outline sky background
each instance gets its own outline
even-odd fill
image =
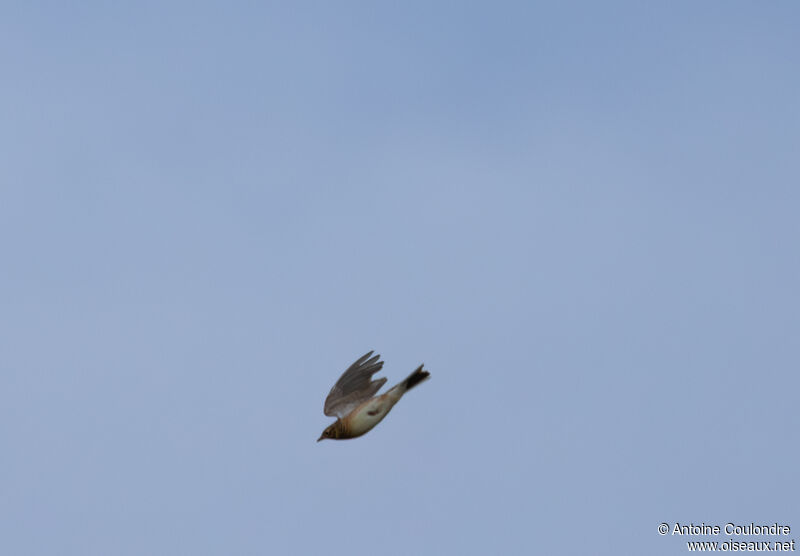
[[[287,555],[684,554],[686,538],[658,535],[659,523],[783,523],[800,542],[800,508],[797,489],[800,368],[800,9],[795,2],[392,3],[342,2],[18,2],[0,6],[0,553],[10,555]],[[393,385],[423,361],[433,377],[404,398],[375,430],[357,440],[314,442],[331,419],[321,413],[326,394],[350,363],[373,348],[385,358],[384,375]]]

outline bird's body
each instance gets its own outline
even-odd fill
[[[347,369],[334,386],[326,399],[324,411],[326,415],[337,417],[337,421],[326,428],[318,440],[326,438],[337,439],[355,438],[364,434],[380,423],[394,406],[406,392],[430,376],[421,365],[404,380],[380,396],[373,396],[388,379],[382,378],[372,381],[371,376],[381,370],[383,363],[378,355],[370,358],[373,352],[368,352]]]

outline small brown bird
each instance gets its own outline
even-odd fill
[[[370,351],[352,364],[343,374],[331,390],[325,401],[324,410],[325,415],[337,417],[337,421],[327,427],[317,441],[327,438],[334,439],[346,439],[361,436],[377,425],[406,392],[429,377],[430,373],[424,370],[422,364],[404,380],[380,396],[372,396],[388,381],[385,377],[372,381],[372,375],[380,371],[383,365],[379,355],[372,356],[373,351]]]

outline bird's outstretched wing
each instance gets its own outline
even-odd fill
[[[383,365],[379,355],[372,356],[374,351],[370,351],[352,364],[342,375],[333,387],[326,399],[324,406],[324,414],[329,416],[342,418],[364,401],[374,396],[377,391],[388,381],[385,377],[372,381],[372,375],[380,371]]]

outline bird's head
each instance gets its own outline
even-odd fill
[[[317,441],[318,442],[324,439],[338,439],[342,432],[341,421],[337,419],[337,421],[326,427]]]

